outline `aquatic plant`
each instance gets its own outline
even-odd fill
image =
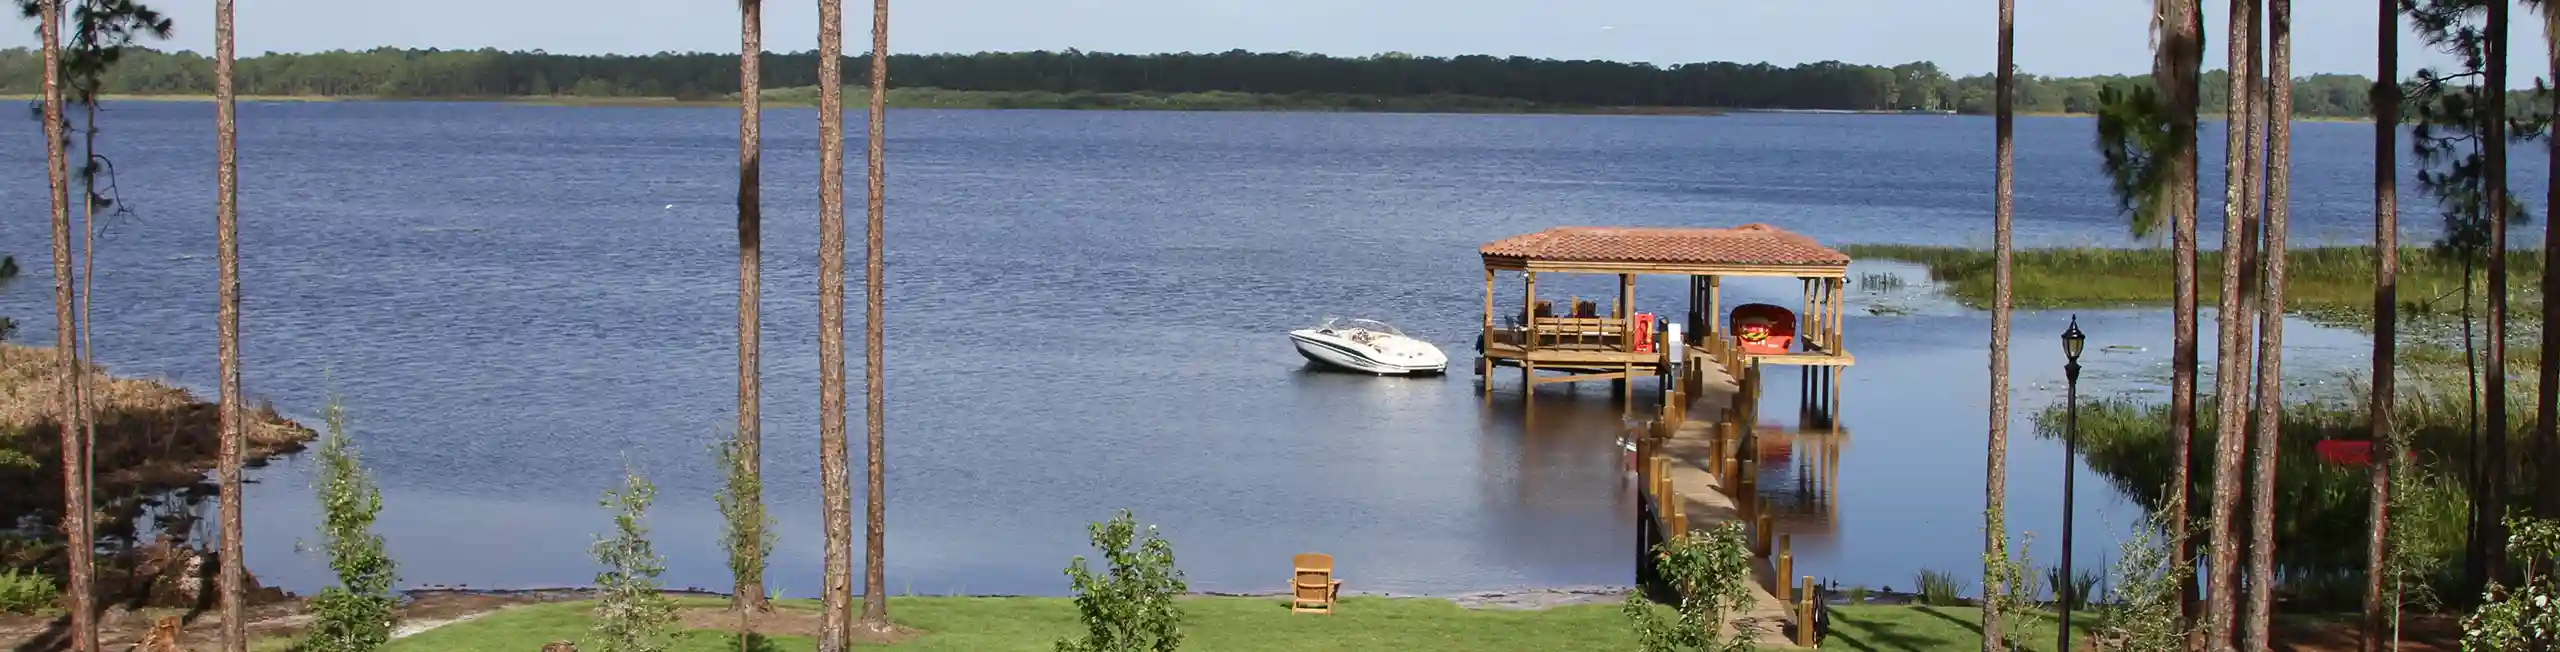
[[[2014,251],[2016,273],[2013,300],[2019,309],[2082,307],[2167,306],[2173,298],[2173,251],[2163,248],[2060,247]],[[2288,250],[2286,300],[2293,310],[2347,327],[2370,330],[2376,253],[2371,246],[2296,247]],[[1948,295],[1971,306],[1987,306],[1990,297],[1992,253],[1988,248],[1932,246],[1853,244],[1840,249],[1858,259],[1892,260],[1921,264]],[[2459,297],[2467,275],[2463,259],[2429,247],[2401,247],[2397,286],[2403,317],[2449,316],[2459,312]],[[2540,277],[2543,259],[2536,250],[2517,249],[2510,259],[2511,296],[2517,306],[2537,305],[2529,290]],[[2198,269],[2218,269],[2222,257],[2218,249],[2198,252]],[[2198,289],[2200,302],[2218,301],[2219,286],[2207,282]],[[2536,313],[2518,307],[2514,325],[2521,325]]]
[[[2072,609],[2085,609],[2090,603],[2091,596],[2098,593],[2098,585],[2102,583],[2103,575],[2097,570],[2080,570],[2066,578],[2059,566],[2046,569],[2045,577],[2046,586],[2053,591],[2054,604],[2059,605],[2067,603]]]
[[[1922,604],[1932,606],[1960,606],[1963,601],[1962,593],[1965,587],[1949,573],[1932,569],[1924,569],[1919,572],[1915,582],[1917,597]]]
[[[2401,581],[2412,589],[2428,589],[2450,580],[2440,562],[2460,555],[2469,503],[2465,465],[2472,451],[2460,377],[2424,372],[2402,374],[2395,422],[2406,433],[2409,456],[2393,497],[2392,546],[2414,552],[2403,555]],[[2276,513],[2274,526],[2280,541],[2358,541],[2369,529],[2370,480],[2363,468],[2324,461],[2317,451],[2320,441],[2365,441],[2371,434],[2362,384],[2349,383],[2345,395],[2295,402],[2281,411],[2276,502],[2289,507]],[[2165,405],[2104,398],[2081,405],[2079,440],[2086,462],[2131,500],[2155,514],[2167,505],[2170,474]],[[2279,589],[2299,608],[2350,608],[2361,603],[2360,584],[2367,561],[2363,546],[2280,546],[2275,553]],[[2037,414],[2038,436],[2060,438],[2063,418],[2060,405]],[[2210,464],[2214,454],[2210,439],[2198,438],[2189,453],[2196,464]],[[2205,501],[2213,494],[2210,483],[2191,476],[2191,499]],[[2199,430],[2214,427],[2211,401],[2199,404]],[[2532,415],[2518,413],[2511,436],[2523,438]],[[2510,391],[2527,400],[2532,391],[2522,384],[2511,384]]]

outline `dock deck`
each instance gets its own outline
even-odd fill
[[[1710,416],[1705,419],[1683,419],[1670,438],[1657,445],[1661,453],[1672,460],[1668,472],[1685,526],[1696,532],[1725,522],[1744,521],[1746,531],[1755,529],[1724,485],[1724,480],[1708,468],[1715,451],[1718,424],[1713,418],[1731,405],[1739,390],[1738,382],[1725,374],[1723,365],[1710,363],[1705,368],[1698,385],[1702,391],[1690,399],[1687,413]],[[1789,635],[1796,623],[1796,607],[1773,593],[1770,587],[1793,579],[1778,577],[1774,561],[1765,558],[1754,564],[1754,581],[1750,588],[1754,605],[1739,619],[1739,625],[1755,627],[1755,634],[1761,647],[1788,647],[1797,644]]]

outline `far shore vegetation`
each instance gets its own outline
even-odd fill
[[[886,102],[894,109],[1002,110],[1007,109],[1086,110],[1546,114],[1710,116],[1724,113],[1717,109],[1671,106],[1603,106],[1542,103],[1523,100],[1451,94],[1392,96],[1335,93],[1155,92],[1111,92],[987,91],[928,88],[892,88]],[[440,97],[280,95],[243,95],[240,101],[259,102],[433,101],[510,103],[563,106],[694,107],[735,109],[735,95],[710,98],[683,98],[664,96],[592,96],[556,94],[523,96],[462,96]],[[818,92],[814,87],[772,88],[761,93],[765,107],[809,108],[817,105]],[[210,102],[215,98],[201,94],[128,94],[103,96],[109,102]],[[12,101],[35,101],[36,96],[11,94],[0,98]]]
[[[1927,61],[1880,65],[1825,61],[1788,66],[1741,62],[1646,63],[1473,55],[1443,57],[1392,53],[1346,57],[1297,52],[1115,53],[1067,51],[892,55],[890,85],[907,96],[890,98],[893,106],[926,108],[1079,108],[1695,114],[1721,111],[1800,110],[1990,114],[1995,93],[1992,75],[1954,75]],[[442,100],[539,98],[556,103],[726,104],[740,90],[737,53],[578,55],[520,51],[374,48],[369,50],[262,54],[237,60],[236,89],[245,99],[312,98]],[[100,81],[106,96],[210,96],[212,59],[194,52],[158,50],[130,47]],[[2100,90],[2150,86],[2150,75],[2061,76],[2017,74],[2016,109],[2021,115],[2092,114],[2101,109]],[[2367,77],[2315,73],[2295,80],[2293,107],[2301,119],[2360,119],[2369,115]],[[761,60],[761,82],[766,89],[814,88],[819,84],[815,53],[766,53]],[[41,58],[33,49],[0,49],[0,96],[31,96],[40,91]],[[2202,111],[2213,116],[2227,106],[2222,73],[2208,70],[2201,78]],[[862,71],[867,65],[859,55],[848,57],[843,70]],[[2510,100],[2531,105],[2533,93],[2515,93]]]

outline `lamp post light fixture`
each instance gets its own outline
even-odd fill
[[[2077,445],[2077,382],[2081,369],[2079,360],[2084,348],[2085,336],[2077,326],[2074,314],[2067,329],[2061,337],[2066,360],[2066,421],[2065,425],[2066,453],[2063,464],[2064,491],[2060,576],[2054,580],[2060,618],[2059,651],[2070,651],[2071,615],[2078,589],[2072,570],[2073,509],[2075,501],[2074,482]]]

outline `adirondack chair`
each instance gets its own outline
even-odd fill
[[[1323,553],[1302,553],[1293,557],[1293,571],[1291,608],[1293,612],[1332,614],[1342,581],[1333,577],[1333,560],[1331,556]]]

